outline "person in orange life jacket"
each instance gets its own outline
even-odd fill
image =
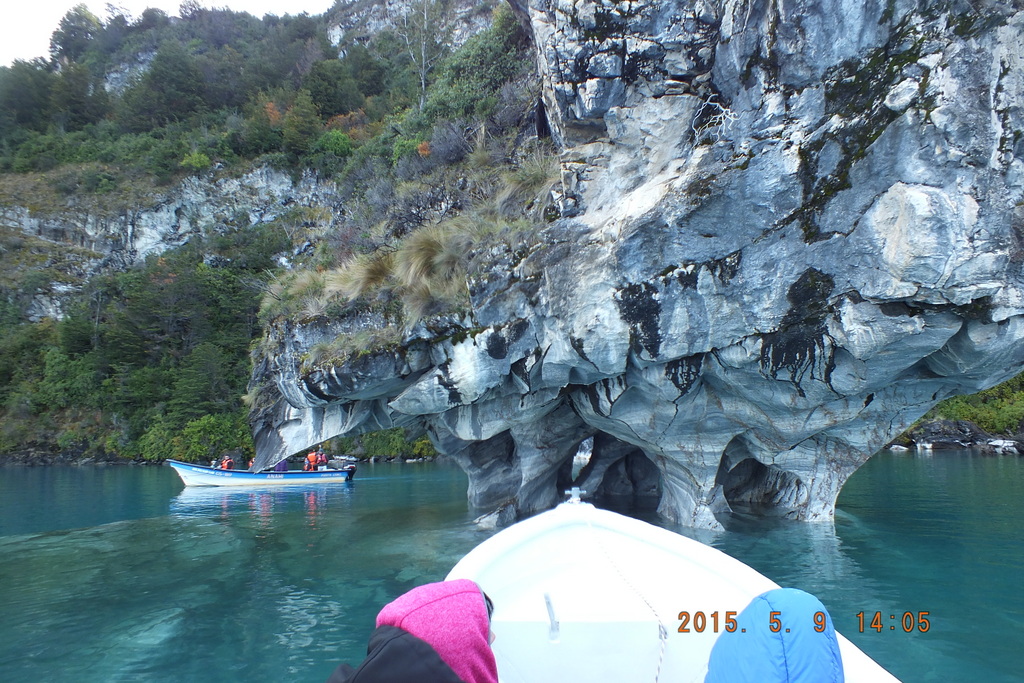
[[[308,453],[305,460],[304,467],[303,466],[304,471],[316,471],[316,451],[314,450]]]
[[[225,455],[221,463],[221,469],[234,469],[234,462],[230,455]]]
[[[376,629],[369,639],[367,656],[357,668],[342,663],[332,674],[326,683],[498,683],[497,666],[490,645],[494,638],[490,630],[490,616],[493,609],[489,599],[474,581],[461,579],[423,585],[413,589],[385,606],[376,617]]]
[[[322,447],[317,450],[316,455],[316,463],[318,467],[327,465],[328,459]]]

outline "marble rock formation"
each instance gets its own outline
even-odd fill
[[[593,493],[657,492],[663,516],[692,526],[715,528],[720,512],[737,507],[804,520],[831,520],[840,487],[872,454],[943,398],[986,388],[1019,372],[1024,362],[1024,15],[1019,3],[909,0],[512,0],[513,8],[532,28],[548,121],[562,152],[561,217],[530,248],[494,250],[488,274],[470,279],[472,310],[468,320],[416,327],[399,346],[372,350],[335,367],[303,372],[300,356],[320,341],[376,324],[355,313],[343,319],[274,323],[266,332],[254,379],[264,396],[251,414],[262,464],[326,438],[398,425],[425,433],[468,472],[470,503],[486,510],[508,505],[522,515],[554,505],[572,480],[569,466],[580,442],[593,436],[592,460],[575,480]]]

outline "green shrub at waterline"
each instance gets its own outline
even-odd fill
[[[342,455],[360,455],[366,458],[435,458],[438,454],[427,437],[423,436],[413,440],[407,438],[403,428],[394,428],[369,433],[356,437],[343,437],[332,440],[331,445],[332,452]]]
[[[972,422],[986,432],[996,435],[1014,435],[1024,432],[1024,375],[1019,375],[1003,383],[974,395],[952,397],[941,403],[932,410],[927,417],[937,417],[952,420],[964,420]]]

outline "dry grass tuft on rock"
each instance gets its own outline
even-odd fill
[[[560,165],[558,159],[552,152],[541,149],[536,149],[525,157],[518,167],[502,176],[501,185],[495,195],[494,204],[499,215],[508,218],[525,215],[539,218],[551,201],[550,193],[553,185],[560,180]]]
[[[380,328],[369,328],[348,334],[343,334],[330,341],[318,343],[312,346],[302,358],[303,371],[307,372],[315,368],[339,364],[351,358],[399,346],[404,333],[398,326],[388,325]]]
[[[323,298],[325,281],[323,273],[313,270],[303,270],[288,273],[272,281],[266,286],[260,309],[260,319],[265,321],[284,316],[290,316],[307,310],[314,310],[318,307],[312,300]]]
[[[390,282],[394,268],[394,252],[386,249],[379,249],[373,253],[356,255],[337,269],[328,272],[325,278],[325,293],[330,297],[340,296],[351,301],[386,287]]]

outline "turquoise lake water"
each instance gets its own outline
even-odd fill
[[[417,584],[441,579],[460,557],[490,534],[475,527],[465,501],[465,476],[454,466],[419,464],[362,465],[354,483],[308,489],[247,491],[185,490],[169,467],[0,468],[0,682],[54,681],[99,682],[138,681],[323,682],[339,661],[360,661],[377,611],[382,605]],[[903,681],[1020,681],[1024,667],[1024,599],[1022,595],[1024,458],[956,452],[927,456],[884,454],[875,457],[852,478],[841,496],[835,526],[734,519],[726,532],[698,534],[678,528],[739,558],[779,583],[815,592],[828,608],[838,629]],[[930,631],[905,633],[899,620],[904,612],[929,612]],[[882,612],[883,632],[868,625],[875,612]],[[865,612],[865,633],[859,633],[857,612]],[[636,516],[650,519],[650,510],[633,510]]]

